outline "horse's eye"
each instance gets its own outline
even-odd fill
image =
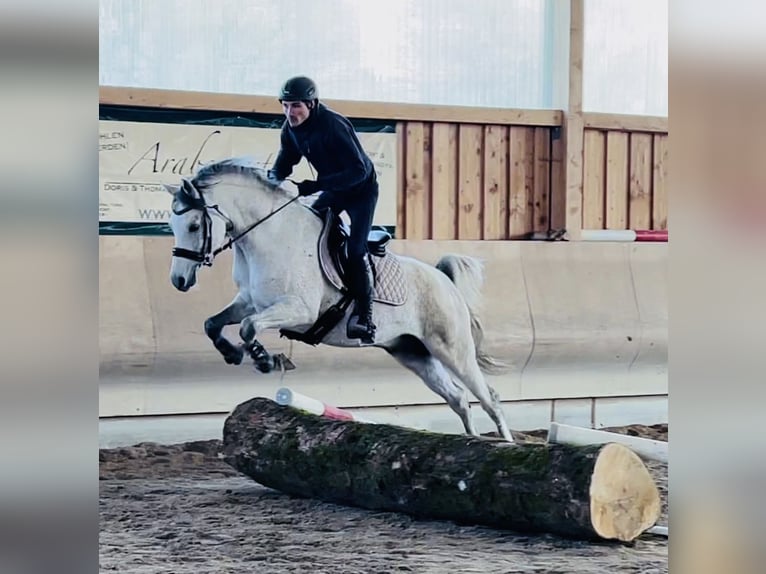
[[[193,233],[199,231],[200,227],[198,223],[193,223],[188,226],[189,231]]]

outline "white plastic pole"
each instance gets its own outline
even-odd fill
[[[277,390],[276,395],[276,402],[281,405],[293,407],[320,416],[324,415],[325,406],[322,402],[307,396],[303,395],[285,387]]]
[[[580,239],[583,241],[595,241],[618,242],[632,242],[636,241],[637,233],[633,230],[614,230],[584,229],[580,231]]]
[[[283,387],[277,390],[276,397],[276,402],[281,405],[290,406],[319,416],[323,416],[337,420],[351,420],[371,424],[375,424],[370,421],[361,418],[346,410],[330,405],[318,400],[301,394],[286,387]]]
[[[583,446],[593,444],[620,443],[629,448],[642,458],[660,461],[668,463],[668,446],[667,442],[620,434],[551,422],[548,435],[548,442]]]
[[[668,526],[656,525],[646,530],[647,533],[656,535],[660,536],[669,537]]]

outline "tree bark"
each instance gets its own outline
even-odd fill
[[[239,405],[225,420],[223,435],[225,462],[263,485],[293,495],[369,509],[403,512],[418,518],[443,519],[527,532],[546,532],[583,539],[614,539],[628,542],[656,523],[660,512],[660,494],[646,467],[635,453],[620,444],[577,446],[558,444],[517,444],[495,439],[435,433],[393,426],[333,420],[283,406],[265,398],[254,398]]]

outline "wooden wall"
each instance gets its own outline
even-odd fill
[[[565,193],[563,182],[562,150],[557,128],[549,126],[466,124],[431,122],[398,122],[398,160],[397,237],[405,239],[515,239],[564,227]],[[633,118],[626,123],[621,116],[611,116],[607,122],[597,114],[584,114],[586,121],[583,138],[581,229],[667,229],[667,191],[668,139],[666,123],[660,118]]]
[[[398,159],[397,237],[405,239],[481,239],[494,240],[520,237],[532,231],[546,231],[549,227],[551,192],[551,139],[554,128],[522,125],[505,125],[409,121],[398,123]]]
[[[612,127],[596,127],[592,125],[584,129],[582,229],[648,229],[667,230],[667,197],[668,135],[666,131],[650,131]]]

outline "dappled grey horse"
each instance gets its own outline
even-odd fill
[[[270,181],[263,169],[241,160],[227,159],[201,167],[192,180],[184,178],[180,186],[165,186],[173,197],[170,225],[175,239],[170,276],[173,286],[184,292],[196,284],[199,266],[211,266],[216,255],[225,249],[233,248],[233,279],[239,291],[227,307],[204,321],[205,332],[228,364],[240,364],[247,351],[262,371],[274,364],[256,337],[265,330],[275,329],[299,339],[298,334],[311,331],[322,317],[321,343],[341,347],[359,347],[361,341],[346,338],[345,321],[350,310],[338,304],[344,294],[344,285],[333,279],[331,271],[342,271],[342,249],[322,242],[329,218],[296,201],[297,196],[279,182]],[[374,346],[383,348],[408,369],[414,372],[458,414],[468,434],[477,435],[470,411],[468,390],[474,395],[506,440],[512,441],[496,392],[486,383],[483,374],[501,371],[505,367],[482,350],[483,329],[476,313],[484,273],[478,259],[454,254],[444,255],[435,266],[389,252],[377,254],[375,318],[378,328]],[[234,344],[223,335],[224,326],[239,324],[242,344]],[[383,275],[394,295],[385,297]],[[382,240],[372,247],[385,250]]]

